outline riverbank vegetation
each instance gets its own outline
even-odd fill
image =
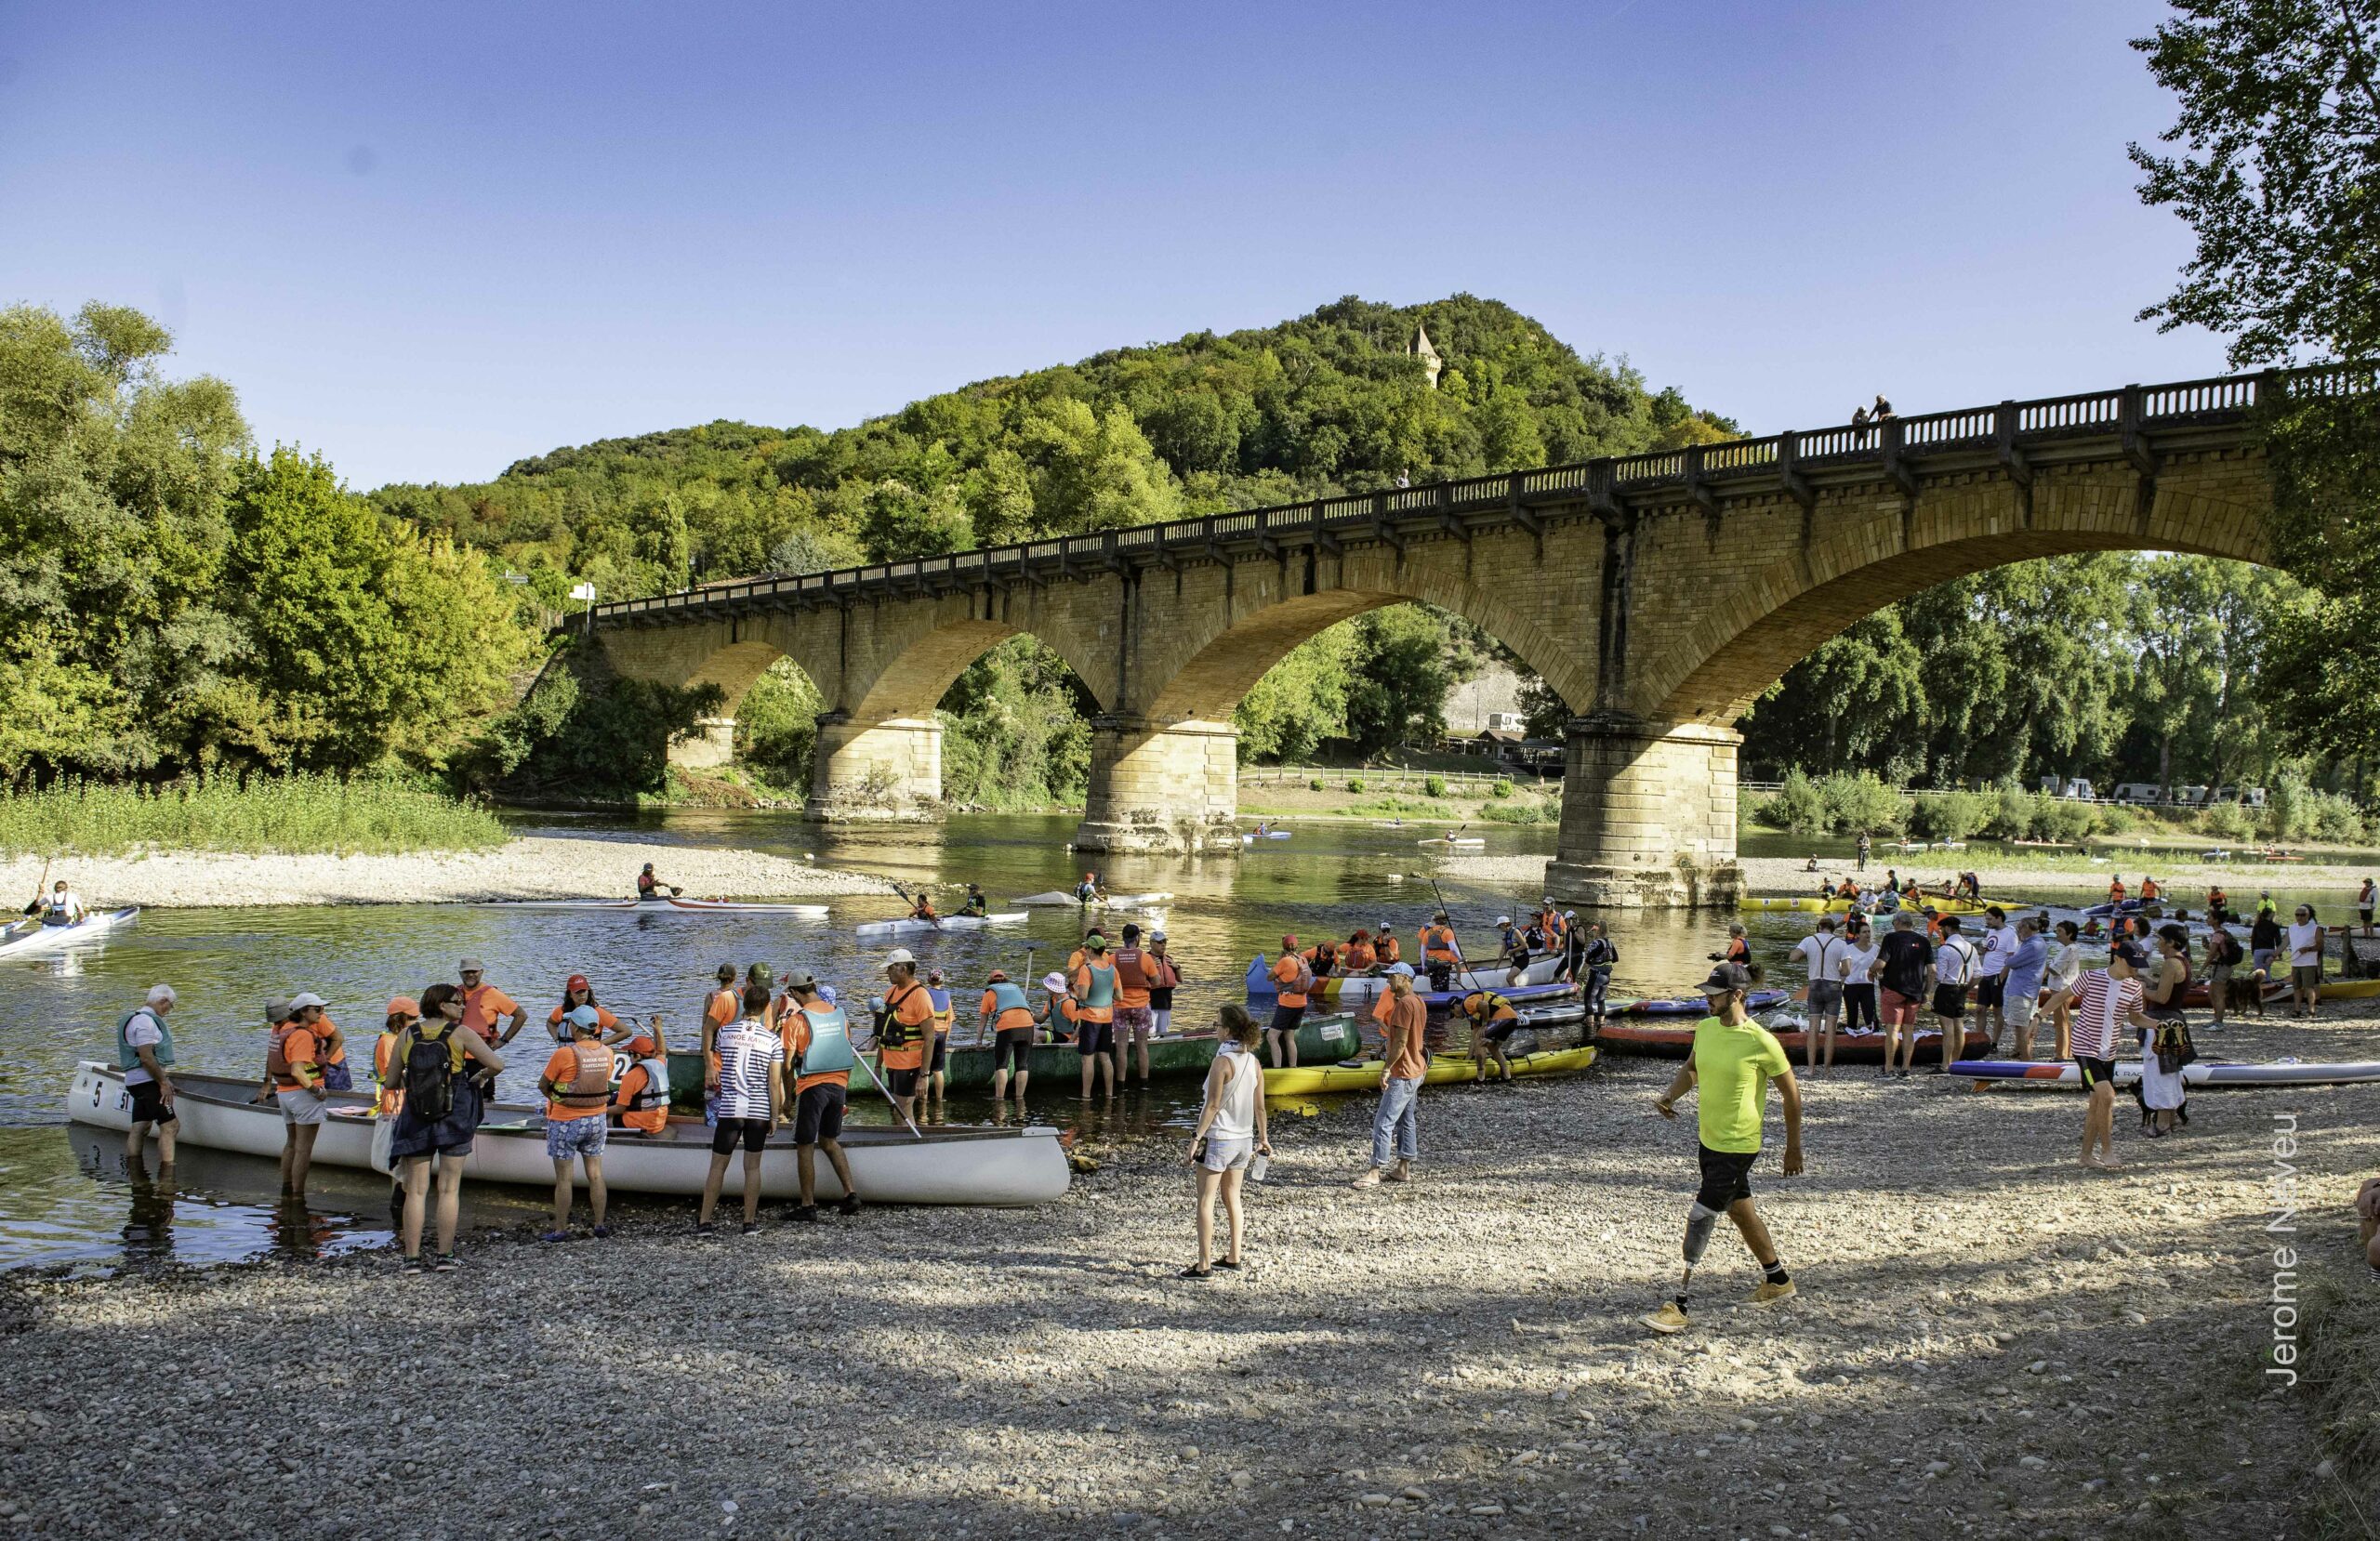
[[[1813,778],[1797,769],[1788,772],[1775,794],[1746,800],[1747,817],[1758,825],[1791,834],[1905,836],[1932,840],[1970,838],[2051,841],[2078,846],[2094,839],[2142,835],[2191,836],[2217,845],[2255,841],[2354,843],[2370,834],[2366,819],[2353,801],[2340,795],[2316,790],[2294,774],[2283,775],[2268,792],[2266,807],[2253,808],[2236,802],[2194,809],[2145,808],[2059,798],[2008,782],[1987,791],[1902,791],[1867,772],[1840,772]]]
[[[508,839],[504,825],[489,810],[430,788],[386,780],[302,772],[285,775],[217,776],[151,785],[59,781],[44,788],[0,795],[0,856],[115,857],[143,850],[179,850],[253,854],[395,854],[493,849]]]

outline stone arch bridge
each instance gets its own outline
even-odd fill
[[[2007,561],[2100,549],[2152,548],[2261,561],[2268,554],[2270,491],[2255,411],[2277,392],[2369,389],[2368,372],[2334,369],[2210,379],[2020,402],[1298,504],[804,576],[766,577],[593,608],[585,620],[619,674],[676,685],[716,683],[732,705],[776,657],[795,659],[832,707],[821,718],[811,810],[819,817],[927,817],[941,797],[937,701],[970,662],[1007,637],[1028,633],[1061,653],[1099,703],[1088,809],[1076,843],[1089,850],[1237,851],[1235,704],[1288,651],[1323,627],[1381,605],[1420,599],[1466,616],[1510,648],[1570,706],[1561,829],[1546,888],[1567,901],[1617,905],[1731,904],[1742,884],[1736,860],[1738,720],[1755,697],[1818,643],[1865,614],[1935,584]],[[689,764],[723,757],[734,729],[729,717],[671,752]]]

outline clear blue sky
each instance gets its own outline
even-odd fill
[[[1463,290],[1510,302],[1583,351],[1614,354],[1758,431],[1834,420],[1881,389],[1905,412],[2220,372],[2220,342],[2131,319],[2167,289],[2188,244],[2172,217],[2138,205],[2123,143],[2155,137],[2172,112],[2124,41],[2155,22],[2157,4],[1739,3],[999,5],[0,4],[0,300],[71,309],[94,296],[151,309],[178,333],[176,369],[231,380],[261,437],[326,452],[350,484],[481,479],[552,446],[725,417],[840,427],[942,389],[1191,331],[1268,324],[1346,294],[1405,304]]]

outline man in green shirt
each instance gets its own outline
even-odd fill
[[[1659,1334],[1675,1334],[1693,1324],[1687,1311],[1691,1275],[1722,1213],[1731,1218],[1765,1275],[1750,1301],[1767,1306],[1796,1294],[1752,1198],[1747,1174],[1760,1153],[1767,1087],[1772,1079],[1779,1087],[1787,1135],[1782,1171],[1789,1179],[1803,1171],[1800,1097],[1786,1052],[1774,1035],[1748,1018],[1746,994],[1759,980],[1758,971],[1738,963],[1721,962],[1706,981],[1702,991],[1715,1014],[1698,1022],[1689,1058],[1655,1106],[1663,1118],[1674,1118],[1676,1100],[1699,1086],[1700,1186],[1687,1218],[1683,1253],[1686,1266],[1677,1295],[1642,1321]]]

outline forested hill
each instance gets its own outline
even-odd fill
[[[845,429],[776,428],[730,421],[597,442],[518,462],[491,482],[459,486],[390,485],[371,495],[385,509],[501,554],[554,603],[575,579],[591,580],[605,599],[636,597],[698,581],[766,572],[805,571],[1375,488],[1405,474],[1417,482],[1729,437],[1734,425],[1691,408],[1674,389],[1650,393],[1632,368],[1580,355],[1537,323],[1499,302],[1463,296],[1401,309],[1351,297],[1272,327],[1113,350],[1070,364],[970,385]],[[1436,381],[1412,348],[1421,331],[1442,362]]]

